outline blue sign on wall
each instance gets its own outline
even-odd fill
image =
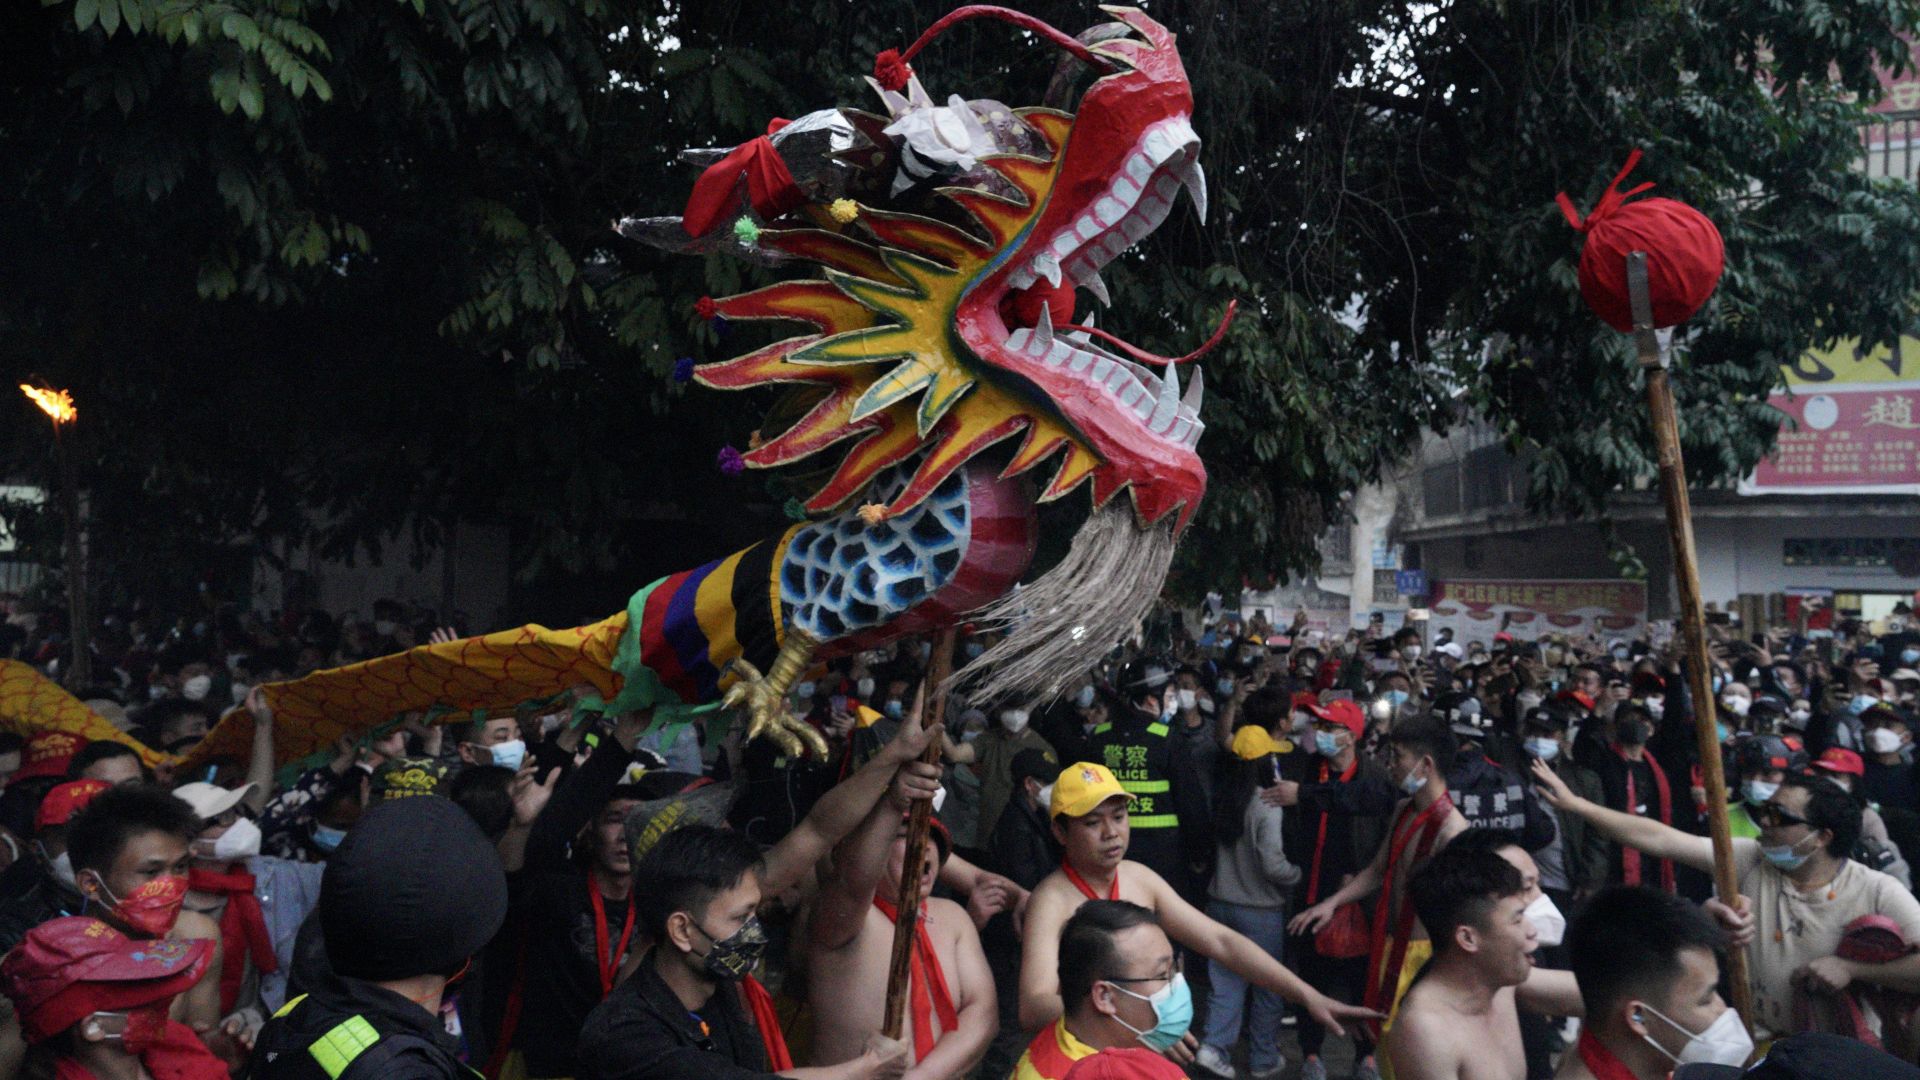
[[[1428,591],[1427,578],[1424,570],[1400,570],[1395,573],[1395,584],[1396,592],[1404,596],[1425,596]]]

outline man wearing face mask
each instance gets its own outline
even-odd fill
[[[1390,778],[1408,797],[1391,819],[1388,836],[1368,865],[1334,893],[1297,916],[1288,925],[1292,934],[1317,933],[1330,922],[1340,907],[1380,894],[1374,910],[1364,1005],[1387,1015],[1386,1030],[1391,1028],[1392,1014],[1415,974],[1431,954],[1431,945],[1406,892],[1408,878],[1469,825],[1449,798],[1443,763],[1454,758],[1456,741],[1446,724],[1433,716],[1414,718],[1397,725],[1389,735],[1392,754]]]
[[[644,854],[635,870],[649,885],[636,896],[646,937],[654,943],[633,974],[590,1014],[580,1034],[577,1052],[582,1080],[745,1080],[776,1075],[803,1080],[891,1080],[902,1075],[908,1064],[908,1045],[874,1037],[854,1060],[829,1067],[795,1067],[789,1055],[769,993],[750,975],[767,944],[756,911],[762,900],[760,849],[739,833],[699,823],[671,831]]]
[[[507,912],[507,883],[495,850],[466,813],[446,799],[422,796],[378,803],[349,834],[329,862],[316,915],[325,940],[326,970],[315,975],[307,993],[290,1001],[261,1029],[253,1050],[252,1076],[260,1080],[455,1080],[475,1075],[458,1060],[459,1043],[447,1033],[440,1016],[443,1002],[481,948],[500,930]]]
[[[17,945],[32,928],[49,920],[79,913],[82,903],[67,846],[68,825],[72,818],[109,785],[99,781],[79,780],[54,787],[42,801],[36,815],[29,867],[35,871],[33,881],[23,892],[0,903],[0,954]]]
[[[498,765],[517,772],[527,755],[527,745],[521,737],[518,720],[510,714],[475,720],[463,728],[457,748],[461,760],[469,765]]]
[[[1306,772],[1293,795],[1294,812],[1286,816],[1286,850],[1295,853],[1304,872],[1293,890],[1293,910],[1305,912],[1348,881],[1369,862],[1380,845],[1387,819],[1400,795],[1382,765],[1357,751],[1367,723],[1359,705],[1348,698],[1302,704],[1312,722],[1304,741],[1313,750]],[[1359,955],[1352,954],[1353,941],[1340,950],[1323,950],[1321,934],[1308,933],[1291,936],[1285,953],[1303,979],[1341,1002],[1357,1003],[1366,991],[1365,942],[1358,942]],[[1304,1009],[1295,1005],[1296,1029],[1303,1056],[1300,1080],[1326,1080],[1326,1067],[1320,1056],[1327,1032],[1309,1018]],[[1374,1068],[1371,1040],[1363,1025],[1352,1025],[1348,1032],[1355,1044],[1356,1077],[1365,1078]],[[1285,792],[1287,782],[1275,786]],[[1358,908],[1349,918],[1361,917]]]
[[[221,944],[220,1015],[228,1019],[243,1011],[242,1021],[256,1029],[267,1014],[285,1003],[287,976],[299,927],[319,900],[324,863],[285,860],[261,854],[261,832],[243,801],[255,785],[229,790],[198,782],[180,786],[172,794],[193,809],[202,826],[191,846],[193,858],[185,907],[219,923]]]
[[[1740,1067],[1751,1055],[1754,1046],[1738,1015],[1718,994],[1719,972],[1718,953],[1727,946],[1725,934],[1699,908],[1676,896],[1646,888],[1614,887],[1596,894],[1572,925],[1568,946],[1586,1017],[1578,1044],[1563,1057],[1554,1080],[1666,1080],[1678,1065],[1698,1062]]]
[[[1804,752],[1795,750],[1777,735],[1761,735],[1741,740],[1733,750],[1733,800],[1728,809],[1729,828],[1734,837],[1756,838],[1761,830],[1752,817],[1752,811],[1767,802],[1779,788],[1789,770],[1805,769],[1808,762]]]
[[[1795,1031],[1792,1009],[1796,987],[1817,994],[1839,993],[1856,980],[1909,993],[1920,991],[1920,952],[1878,965],[1845,960],[1834,955],[1847,925],[1865,914],[1886,915],[1908,940],[1920,940],[1920,902],[1893,878],[1849,859],[1862,829],[1860,808],[1850,795],[1823,778],[1795,772],[1753,814],[1762,831],[1756,840],[1734,839],[1733,853],[1741,895],[1750,900],[1757,933],[1748,954],[1755,1012],[1752,1018],[1757,1037],[1771,1037]],[[1541,775],[1543,796],[1568,813],[1577,813],[1624,845],[1710,873],[1714,859],[1710,840],[1605,808],[1574,796],[1549,775]]]
[[[1589,745],[1604,747],[1583,761],[1600,776],[1606,807],[1671,827],[1688,806],[1684,785],[1676,795],[1675,782],[1647,746],[1656,724],[1646,708],[1629,702],[1615,712],[1611,742],[1602,742],[1596,734]],[[1609,872],[1608,880],[1613,883],[1654,885],[1672,892],[1676,884],[1673,864],[1665,859],[1645,859],[1640,851],[1624,845],[1618,849],[1616,862]]]
[[[1121,668],[1114,689],[1119,698],[1110,720],[1093,731],[1088,760],[1103,764],[1119,779],[1122,789],[1134,797],[1129,858],[1150,867],[1183,896],[1189,895],[1187,860],[1180,836],[1184,821],[1191,819],[1196,827],[1203,823],[1206,808],[1197,783],[1178,783],[1170,726],[1179,704],[1172,667],[1159,659],[1138,659]]]
[[[1906,715],[1893,707],[1880,704],[1867,709],[1860,717],[1864,728],[1865,768],[1860,794],[1869,801],[1885,806],[1920,811],[1920,768],[1909,757],[1912,740],[1911,723]]]
[[[1533,955],[1533,962],[1539,969],[1561,971],[1568,969],[1563,945],[1566,928],[1565,910],[1542,886],[1542,866],[1521,846],[1518,835],[1509,830],[1471,828],[1453,841],[1448,852],[1482,851],[1499,856],[1521,874],[1525,918],[1538,937],[1539,948]],[[1537,1011],[1521,1010],[1518,1027],[1526,1061],[1526,1075],[1533,1080],[1544,1080],[1552,1074],[1552,1054],[1558,1041],[1554,1030],[1559,1021]]]
[[[1009,1080],[1064,1080],[1074,1063],[1109,1048],[1139,1046],[1162,1052],[1183,1040],[1193,1016],[1193,1002],[1175,949],[1150,910],[1122,900],[1091,900],[1081,906],[1060,930],[1057,978],[1066,1011],[1035,1034]]]
[[[163,1077],[169,1080],[226,1080],[228,1069],[185,1025],[168,1020],[168,1004],[203,976],[211,961],[211,945],[205,941],[156,943],[130,939],[92,917],[59,918],[35,928],[0,964],[0,990],[12,1003],[28,1046],[25,1074],[72,1080],[122,1080],[129,1077]]]
[[[991,836],[1012,794],[1011,766],[1015,757],[1023,751],[1034,748],[1053,756],[1055,748],[1030,726],[1030,711],[1026,706],[1007,704],[997,709],[993,722],[971,741],[957,742],[943,733],[945,756],[953,763],[970,767],[979,780],[979,812],[976,837]]]
[[[1537,968],[1532,962],[1539,940],[1523,873],[1507,860],[1476,845],[1444,850],[1421,867],[1410,884],[1409,897],[1433,939],[1433,957],[1408,991],[1384,1044],[1394,1080],[1524,1080],[1529,1075],[1519,1025],[1520,1010],[1557,1015],[1579,1015],[1578,991],[1570,974]]]
[[[1542,889],[1562,911],[1572,910],[1577,899],[1605,884],[1613,861],[1612,846],[1600,832],[1589,827],[1583,818],[1558,813],[1550,804],[1540,801],[1543,811],[1553,818],[1557,830],[1554,840],[1531,854],[1539,869]],[[1521,726],[1525,762],[1545,762],[1564,783],[1582,797],[1598,802],[1605,799],[1600,777],[1572,760],[1568,730],[1572,718],[1570,709],[1557,703],[1531,710],[1522,717]],[[1537,786],[1530,767],[1522,765],[1524,777],[1531,790]]]

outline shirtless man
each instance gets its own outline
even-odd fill
[[[1336,1034],[1345,1034],[1339,1020],[1375,1018],[1379,1014],[1331,1000],[1307,984],[1245,936],[1209,918],[1179,897],[1161,876],[1141,864],[1127,860],[1130,797],[1106,767],[1081,761],[1065,768],[1054,785],[1050,806],[1054,832],[1064,848],[1064,864],[1033,889],[1026,916],[1020,977],[1019,1015],[1023,1030],[1036,1032],[1063,1014],[1057,965],[1062,926],[1088,900],[1126,900],[1149,910],[1172,940],[1228,967],[1252,985],[1271,990],[1304,1007],[1312,1017]],[[1193,1056],[1187,1039],[1182,1061]]]
[[[1526,876],[1510,859],[1475,846],[1434,855],[1412,878],[1407,892],[1422,924],[1432,933],[1433,956],[1406,994],[1383,1046],[1393,1080],[1526,1080],[1527,1070],[1517,1010],[1523,1008],[1555,1015],[1579,1015],[1578,987],[1569,973],[1534,968],[1532,956],[1539,943],[1538,930],[1529,915]]]
[[[1465,819],[1453,806],[1446,790],[1445,765],[1455,757],[1455,740],[1447,724],[1431,716],[1410,718],[1397,723],[1388,738],[1392,751],[1389,778],[1411,797],[1395,812],[1389,833],[1370,864],[1334,893],[1295,917],[1289,924],[1289,934],[1314,934],[1328,924],[1339,907],[1384,891],[1385,898],[1375,911],[1364,1006],[1388,1014],[1383,1030],[1392,1026],[1394,1012],[1413,977],[1431,954],[1431,943],[1406,896],[1406,883],[1426,861],[1469,826]]]
[[[1738,1015],[1718,994],[1719,968],[1717,953],[1729,939],[1702,911],[1675,895],[1644,887],[1613,887],[1594,895],[1573,925],[1569,940],[1572,967],[1586,1007],[1586,1019],[1578,1044],[1563,1057],[1554,1080],[1667,1080],[1683,1054],[1687,1060],[1741,1065],[1754,1048]]]
[[[878,1031],[885,1009],[897,901],[906,853],[906,816],[910,800],[882,799],[864,821],[835,851],[834,872],[822,887],[811,924],[809,993],[815,1019],[814,1058],[823,1065],[859,1058]],[[910,972],[911,988],[902,1037],[914,1048],[908,1080],[924,1080],[967,1075],[983,1056],[998,1028],[996,996],[978,933],[966,910],[950,900],[929,897],[940,865],[950,853],[951,837],[935,820],[919,876],[921,915]]]

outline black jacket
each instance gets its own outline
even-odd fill
[[[328,1080],[311,1050],[318,1043],[329,1041],[337,1047],[355,1047],[354,1038],[328,1040],[329,1035],[358,1017],[380,1037],[372,1046],[347,1051],[350,1065],[336,1080],[474,1080],[479,1075],[458,1061],[458,1046],[437,1018],[412,1001],[370,982],[326,973],[315,978],[304,998],[295,999],[259,1031],[251,1061],[251,1076],[257,1080]]]
[[[689,1011],[655,971],[651,953],[642,959],[637,970],[590,1013],[583,1027],[575,1053],[581,1080],[757,1080],[771,1076],[760,1035],[741,1004],[737,985],[723,983],[697,1014]]]
[[[1526,784],[1517,772],[1501,765],[1485,755],[1477,746],[1468,745],[1461,749],[1447,775],[1447,789],[1452,802],[1472,827],[1509,830],[1520,834],[1522,846],[1530,853],[1551,844],[1556,835],[1554,820],[1540,804],[1530,785]]]
[[[1043,811],[1027,806],[1023,795],[1018,790],[1001,815],[989,841],[990,869],[1007,877],[1029,891],[1061,864],[1062,853]]]

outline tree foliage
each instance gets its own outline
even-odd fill
[[[512,524],[521,573],[608,573],[611,595],[712,551],[650,551],[630,524],[663,508],[735,527],[775,520],[784,494],[713,470],[713,453],[756,426],[756,410],[673,382],[676,358],[722,356],[727,347],[688,307],[746,281],[741,267],[638,250],[607,229],[616,215],[677,210],[695,174],[671,159],[682,146],[729,145],[815,107],[872,104],[861,80],[877,50],[907,43],[949,4],[620,0],[58,0],[0,10],[1,357],[8,370],[75,388],[97,546],[124,580],[191,567],[205,545],[309,540],[337,553],[431,545],[461,517]],[[1920,202],[1906,183],[1867,180],[1853,169],[1876,67],[1904,67],[1917,5],[1897,0],[1467,0],[1446,4],[1186,0],[1149,6],[1181,35],[1216,212],[1205,226],[1181,213],[1107,274],[1117,305],[1101,322],[1151,347],[1184,352],[1236,295],[1248,312],[1207,366],[1211,492],[1186,549],[1185,585],[1229,585],[1311,565],[1313,539],[1347,492],[1412,447],[1419,434],[1483,413],[1529,462],[1537,506],[1582,513],[1653,468],[1628,344],[1584,312],[1574,281],[1575,238],[1551,203],[1556,190],[1587,206],[1633,146],[1648,154],[1637,175],[1707,211],[1727,238],[1728,272],[1715,299],[1684,333],[1683,437],[1696,482],[1729,483],[1769,449],[1780,417],[1763,403],[1783,360],[1833,337],[1893,338],[1920,283]],[[932,90],[1037,104],[1056,56],[1001,26],[954,31],[915,64]],[[5,460],[28,472],[47,441],[24,407],[0,435]],[[1047,0],[1028,7],[1071,33],[1102,18],[1092,6]]]

